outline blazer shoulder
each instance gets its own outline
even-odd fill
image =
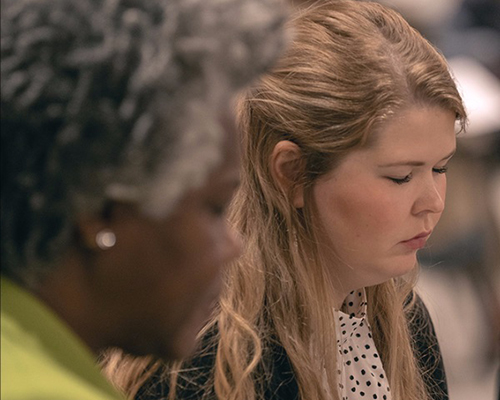
[[[434,325],[428,310],[421,297],[414,291],[408,299],[407,306],[411,307],[408,311],[409,328],[415,355],[425,382],[433,400],[449,400],[445,369],[439,344]]]

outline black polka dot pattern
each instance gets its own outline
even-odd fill
[[[366,318],[366,297],[364,289],[351,292],[345,301],[341,311],[335,311],[337,318],[337,334],[339,350],[339,363],[342,367],[339,371],[339,384],[340,398],[344,400],[378,399],[391,400],[390,390],[384,369],[373,340],[370,327]]]

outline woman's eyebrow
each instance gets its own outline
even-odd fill
[[[384,164],[379,164],[378,167],[382,167],[403,166],[422,166],[426,164],[422,161],[421,161],[406,160],[400,161]],[[455,153],[456,152],[456,148],[455,148],[447,155],[440,160],[440,161],[444,161],[450,159]]]

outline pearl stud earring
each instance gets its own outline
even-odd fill
[[[97,245],[100,249],[105,250],[112,248],[116,243],[116,236],[111,230],[107,229],[104,229],[97,233],[97,234],[95,238],[95,241]]]

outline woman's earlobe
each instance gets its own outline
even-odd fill
[[[110,201],[103,209],[100,213],[82,216],[77,220],[76,224],[78,232],[78,236],[83,246],[89,250],[109,250],[117,244],[121,224],[119,222],[134,220],[141,214],[136,205],[129,203]]]
[[[302,179],[304,171],[304,160],[302,151],[296,143],[284,140],[277,143],[274,148],[270,158],[270,168],[272,176],[275,182],[289,197],[289,199],[295,208],[302,208],[304,205],[304,194]]]
[[[105,222],[96,217],[88,217],[84,218],[80,218],[77,223],[78,236],[83,247],[91,251],[105,250],[113,247],[116,243],[116,236],[114,232],[106,226]]]

